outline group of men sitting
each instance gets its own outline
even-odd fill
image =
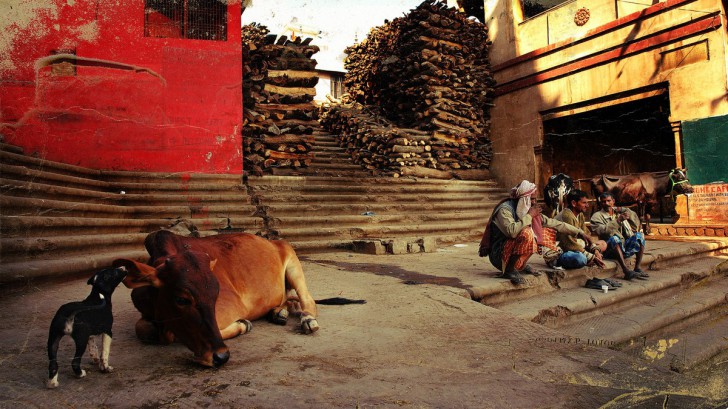
[[[639,232],[640,220],[636,213],[628,208],[614,207],[614,197],[609,193],[604,193],[598,198],[600,209],[592,215],[590,220],[591,230],[600,240],[592,241],[590,232],[586,225],[586,212],[589,207],[588,195],[582,190],[572,190],[567,196],[566,208],[553,218],[543,215],[539,204],[534,204],[537,190],[535,184],[525,180],[511,190],[510,197],[503,200],[496,206],[487,224],[478,254],[482,257],[488,256],[491,263],[502,272],[502,276],[516,285],[525,283],[523,274],[540,274],[526,264],[528,259],[537,252],[541,254],[549,266],[570,269],[593,265],[604,267],[604,258],[616,260],[623,272],[625,280],[647,279],[648,274],[639,269],[646,244],[643,234]],[[628,267],[625,260],[636,254],[634,270]]]

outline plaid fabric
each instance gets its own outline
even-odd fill
[[[621,248],[625,258],[630,257],[639,252],[640,247],[645,247],[645,240],[643,235],[640,231],[636,233],[623,241],[616,235],[610,237],[607,241],[608,248],[605,254],[606,257],[611,258],[617,258],[615,247],[619,245]]]
[[[520,256],[516,262],[515,267],[516,270],[522,270],[531,255],[537,252],[538,248],[533,230],[529,227],[526,227],[513,239],[506,240],[501,259],[501,264],[503,268],[507,265],[508,260],[514,255]]]
[[[540,243],[539,254],[543,254],[545,251],[544,247],[551,250],[558,251],[558,247],[556,243],[556,237],[557,233],[555,229],[549,228],[543,228],[542,243]]]

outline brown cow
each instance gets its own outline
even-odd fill
[[[600,194],[607,192],[611,193],[617,205],[621,206],[638,205],[638,215],[646,222],[645,233],[650,234],[650,214],[653,208],[664,195],[669,194],[673,196],[680,194],[688,194],[694,192],[686,175],[687,170],[677,168],[667,172],[653,172],[639,173],[619,176],[607,175],[600,175],[593,178],[591,182],[592,193],[597,200]]]
[[[147,265],[128,259],[117,259],[113,266],[125,266],[129,272],[123,283],[132,290],[132,301],[142,315],[136,325],[137,337],[147,342],[168,344],[178,339],[194,353],[194,361],[206,366],[220,366],[229,360],[229,352],[223,340],[248,332],[252,327],[249,320],[255,320],[269,314],[277,323],[284,324],[288,314],[287,306],[291,306],[301,317],[300,325],[304,333],[311,333],[318,330],[316,305],[307,288],[300,262],[291,246],[283,241],[271,241],[247,233],[218,235],[200,238],[180,236],[168,231],[161,230],[148,235],[144,244],[151,257]]]

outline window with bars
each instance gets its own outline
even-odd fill
[[[145,37],[182,38],[204,40],[227,41],[227,2],[220,0],[145,0]]]
[[[332,74],[331,78],[330,87],[330,93],[332,97],[338,99],[342,97],[343,93],[343,79],[344,79],[343,75],[336,74]]]

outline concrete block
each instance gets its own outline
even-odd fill
[[[408,242],[407,245],[407,252],[410,253],[418,253],[422,252],[422,248],[421,247],[419,239],[418,241],[412,242]]]
[[[393,254],[406,254],[408,250],[407,247],[407,242],[400,239],[393,239],[386,243],[387,252]]]
[[[382,255],[386,253],[386,250],[384,245],[381,241],[377,240],[354,240],[353,243],[353,248],[354,252],[368,254],[378,255]]]
[[[435,252],[437,248],[437,242],[435,238],[433,237],[425,237],[421,239],[421,243],[422,251],[426,253],[428,253]]]

